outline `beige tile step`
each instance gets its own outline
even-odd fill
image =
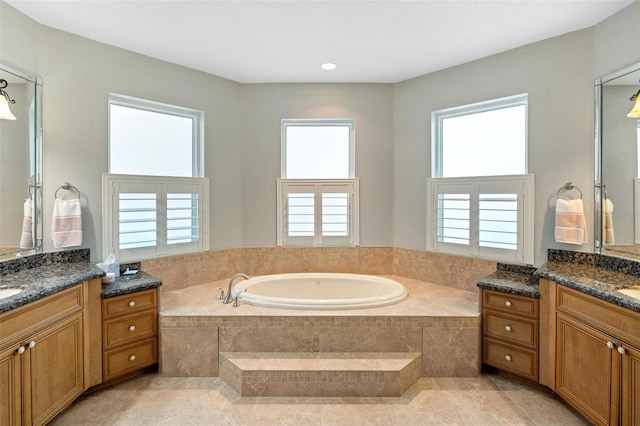
[[[221,378],[242,396],[321,396],[328,397],[363,396],[400,396],[420,378],[421,364],[421,353],[352,353],[340,352],[322,353],[220,352],[220,373]]]

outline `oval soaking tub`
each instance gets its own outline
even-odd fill
[[[384,277],[354,274],[338,273],[293,273],[257,276],[244,281],[237,282],[232,289],[232,296],[237,297],[240,302],[258,306],[289,309],[329,310],[340,309],[357,309],[384,306],[400,302],[407,298],[407,291],[403,285],[393,280]]]

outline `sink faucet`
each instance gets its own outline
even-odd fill
[[[245,279],[246,280],[250,279],[248,278],[250,277],[245,274],[241,273],[239,273],[232,276],[229,281],[228,288],[226,295],[224,296],[223,303],[226,304],[231,303],[232,300],[231,295],[231,290],[233,282],[236,278],[241,277]]]

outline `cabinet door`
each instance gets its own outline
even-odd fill
[[[613,340],[609,336],[559,313],[557,317],[556,367],[556,392],[594,422],[602,425],[617,424],[619,395],[619,382],[620,356],[617,350],[618,342]]]
[[[622,389],[622,414],[622,425],[640,425],[640,350],[634,347],[623,345],[624,353],[622,356],[622,377],[621,381]]]
[[[21,405],[22,401],[21,396],[22,387],[21,370],[21,361],[22,355],[18,353],[19,345],[14,345],[0,352],[0,426],[12,426],[21,424]]]
[[[29,380],[25,380],[25,415],[27,423],[36,425],[45,424],[62,409],[83,392],[83,356],[82,333],[82,314],[79,313],[39,333],[25,343],[28,348],[25,354],[26,367]]]

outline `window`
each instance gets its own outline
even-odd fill
[[[534,177],[526,174],[527,128],[527,95],[520,95],[486,102],[432,112],[433,144],[433,178],[428,180],[428,216],[427,232],[428,250],[530,264],[534,262],[533,243],[533,199]]]
[[[429,250],[454,254],[474,256],[490,259],[532,264],[534,260],[533,245],[533,197],[534,179],[532,175],[513,175],[511,176],[469,178],[433,178],[428,180],[428,245]]]
[[[204,169],[203,164],[203,128],[204,114],[200,111],[109,93],[109,172],[115,174],[202,177]]]
[[[135,260],[207,250],[209,246],[208,237],[208,179],[203,177],[203,113],[195,110],[117,95],[109,94],[109,174],[103,174],[103,254],[114,253],[120,261]]]
[[[432,177],[450,177],[512,175],[527,173],[527,111],[528,95],[525,94],[432,112]]]
[[[279,188],[278,199],[278,223],[280,224],[278,245],[311,245],[315,246],[358,245],[358,211],[359,187],[357,179],[334,180],[288,180],[278,179]]]
[[[208,250],[208,178],[163,177],[103,174],[103,193],[105,201],[103,205],[103,234],[110,237],[103,240],[103,254],[114,253],[119,261],[136,260]]]
[[[359,211],[359,182],[354,177],[354,119],[323,119],[321,120],[282,120],[282,178],[278,180],[278,245],[310,245],[317,246],[340,245],[359,245],[358,223]]]

